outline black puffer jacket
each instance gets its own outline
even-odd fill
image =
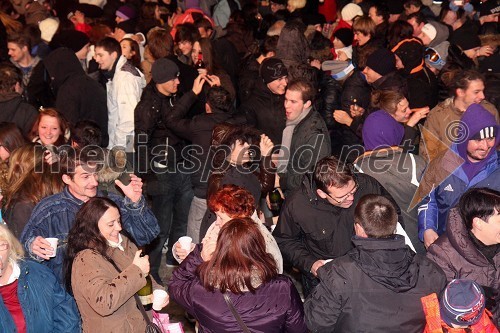
[[[81,120],[91,120],[97,123],[101,129],[102,139],[101,146],[107,146],[108,142],[108,118],[106,90],[97,82],[85,74],[83,69],[74,52],[67,48],[58,48],[47,56],[43,61],[45,67],[51,78],[51,86],[53,91],[56,96],[56,101],[55,105],[58,111],[62,113],[70,123],[75,124]]]
[[[284,95],[277,95],[272,93],[262,81],[260,82],[256,82],[254,90],[247,102],[241,105],[240,112],[246,115],[248,125],[253,126],[268,136],[272,141],[276,145],[281,143],[283,130],[284,130],[286,122],[286,117],[284,105]]]
[[[423,256],[416,254],[406,246],[403,236],[397,235],[388,239],[361,238],[353,237],[355,248],[346,255],[336,259],[317,270],[321,282],[306,300],[304,306],[307,326],[313,332],[406,332],[422,332],[425,325],[425,316],[421,305],[420,298],[432,293],[439,294],[446,284],[446,277],[440,268],[431,261]]]
[[[22,96],[16,93],[0,95],[0,122],[11,122],[16,124],[20,128],[24,135],[29,134],[32,126],[38,114],[35,108],[31,105],[23,101]]]
[[[273,234],[282,253],[283,258],[305,273],[309,272],[314,262],[320,259],[336,258],[345,254],[353,247],[351,239],[354,234],[354,209],[361,197],[367,194],[380,194],[391,197],[374,178],[363,174],[356,175],[359,187],[354,196],[354,203],[348,208],[342,208],[332,205],[325,199],[320,198],[316,192],[316,188],[309,175],[304,177],[301,187],[287,197],[283,207],[277,224]]]
[[[450,212],[446,227],[446,232],[435,242],[429,247],[427,257],[436,263],[442,268],[448,280],[457,279],[469,279],[474,281],[483,286],[491,288],[497,293],[497,303],[496,307],[492,309],[496,325],[500,327],[500,297],[498,294],[500,291],[500,250],[500,245],[497,245],[497,252],[493,259],[492,263],[477,249],[467,231],[457,208],[450,209]]]

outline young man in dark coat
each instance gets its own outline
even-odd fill
[[[63,47],[57,49],[49,54],[43,61],[45,67],[50,77],[50,83],[52,90],[56,97],[55,107],[70,123],[75,124],[79,121],[84,120],[91,120],[97,123],[101,129],[102,137],[101,146],[106,147],[108,143],[108,116],[106,91],[100,84],[85,73],[74,51],[68,48]]]
[[[291,191],[300,187],[302,180],[304,174],[313,170],[316,162],[325,157],[330,155],[331,151],[330,137],[325,122],[321,116],[312,105],[316,96],[316,92],[311,84],[307,80],[299,79],[290,83],[285,95],[285,102],[286,126],[283,131],[281,143],[282,144],[280,158],[278,162],[278,172],[280,179],[280,187],[286,191]]]
[[[195,81],[192,91],[185,93],[181,98],[177,98],[180,70],[174,61],[166,58],[160,58],[153,63],[152,70],[152,79],[142,93],[141,98],[134,111],[135,131],[135,149],[138,159],[138,173],[143,174],[149,173],[148,193],[152,198],[152,209],[158,220],[160,231],[158,238],[150,245],[151,275],[158,283],[162,283],[159,273],[164,243],[168,240],[167,263],[175,264],[171,252],[172,246],[179,237],[186,235],[187,219],[193,195],[190,174],[184,170],[184,158],[186,154],[182,153],[187,142],[168,127],[169,119],[172,115],[174,108],[189,108],[196,101],[205,80],[200,75]]]
[[[188,160],[192,171],[191,178],[194,194],[189,213],[187,228],[187,236],[192,237],[194,244],[199,242],[200,225],[207,208],[207,197],[208,179],[213,163],[213,152],[211,149],[212,133],[216,125],[224,123],[239,124],[245,122],[245,116],[232,116],[233,107],[231,95],[224,87],[214,85],[207,92],[206,96],[207,100],[205,104],[205,113],[197,115],[191,119],[186,117],[191,104],[177,104],[169,118],[167,126],[170,129],[176,134],[192,143],[193,148],[189,154]],[[190,95],[194,97],[194,92],[190,91],[185,95]],[[193,103],[197,98],[189,98]],[[210,76],[215,80],[215,77]]]
[[[259,71],[262,81],[256,81],[253,92],[246,101],[240,107],[239,111],[246,115],[248,125],[253,126],[268,136],[269,136],[273,143],[277,144],[281,143],[282,133],[285,127],[284,97],[287,85],[287,79],[288,73],[287,69],[281,60],[276,58],[269,58],[262,61]]]
[[[386,190],[373,178],[364,174],[354,174],[350,168],[342,164],[334,157],[327,157],[317,162],[313,175],[304,177],[300,188],[288,195],[284,204],[277,224],[273,234],[285,260],[301,271],[305,296],[320,282],[317,278],[317,270],[326,263],[326,260],[343,256],[353,247],[351,239],[354,234],[353,219],[355,206],[364,195],[377,193],[393,200]]]
[[[34,107],[24,101],[21,94],[22,90],[21,86],[22,82],[22,73],[13,65],[6,63],[0,65],[0,122],[11,122],[16,124],[20,128],[24,135],[28,135],[38,114]]]
[[[440,293],[446,285],[446,277],[440,268],[424,256],[416,254],[405,244],[403,237],[394,233],[398,219],[396,207],[388,199],[378,195],[367,195],[360,200],[354,211],[354,226],[356,234],[352,240],[355,247],[344,256],[336,259],[317,270],[321,282],[306,300],[304,305],[306,320],[309,329],[314,332],[359,332],[363,331],[380,332],[422,332],[425,325],[425,316],[421,305],[420,298],[432,293]]]

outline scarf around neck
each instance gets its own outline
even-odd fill
[[[290,150],[291,143],[295,127],[310,113],[312,107],[303,110],[301,114],[297,118],[293,120],[287,120],[285,129],[283,131],[281,148],[279,156],[277,172],[282,173],[286,172],[286,170],[291,153]]]

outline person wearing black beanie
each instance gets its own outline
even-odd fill
[[[363,71],[366,77],[367,82],[371,84],[380,78],[386,75],[396,71],[396,63],[395,58],[393,53],[388,50],[384,48],[379,48],[369,56],[367,60],[365,69]]]

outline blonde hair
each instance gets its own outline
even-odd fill
[[[24,257],[24,250],[21,244],[7,227],[6,225],[0,224],[0,240],[6,241],[8,243],[9,247],[9,259],[16,261],[16,262]]]
[[[17,149],[11,154],[7,176],[7,188],[4,195],[7,199],[5,205],[6,208],[10,207],[14,202],[21,199],[26,200],[35,204],[45,197],[62,191],[63,187],[63,182],[59,173],[52,172],[52,170],[48,165],[44,164],[44,157],[42,148],[33,144],[28,144]]]

